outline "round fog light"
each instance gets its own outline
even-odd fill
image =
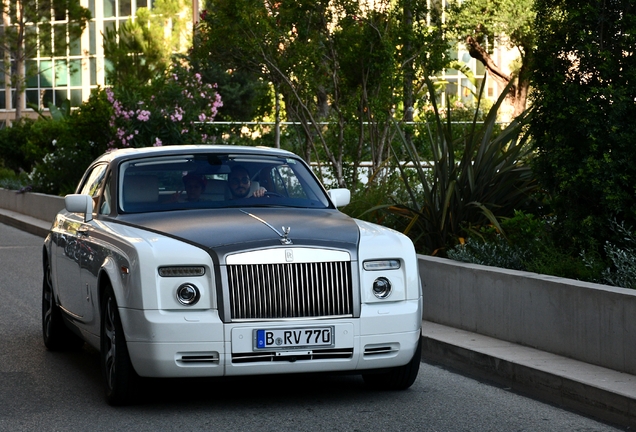
[[[177,300],[183,305],[187,306],[191,306],[195,304],[199,301],[200,297],[200,293],[197,287],[191,284],[187,283],[181,285],[177,288],[176,295]]]
[[[380,299],[386,298],[391,294],[392,288],[390,281],[384,277],[379,277],[374,281],[373,286],[373,292],[376,297]]]

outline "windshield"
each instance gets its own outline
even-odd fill
[[[138,159],[122,163],[119,176],[119,206],[121,212],[130,213],[164,211],[197,208],[253,207],[274,206],[305,208],[327,208],[330,204],[322,189],[305,165],[296,159],[258,155],[202,154],[195,154]]]

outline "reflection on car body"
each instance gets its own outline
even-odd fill
[[[87,170],[75,193],[66,197],[66,208],[58,214],[45,241],[42,315],[44,342],[52,350],[75,347],[87,342],[99,350],[107,398],[112,405],[129,402],[139,377],[194,377],[340,371],[362,374],[366,383],[377,388],[406,389],[416,380],[420,359],[421,291],[414,247],[407,237],[386,228],[350,218],[335,208],[349,203],[349,191],[342,189],[325,191],[304,161],[290,152],[272,149],[230,146],[171,146],[159,148],[116,150],[97,159]],[[196,199],[182,199],[187,181],[198,181]],[[229,176],[238,166],[243,170],[235,180]],[[246,189],[238,194],[230,191],[230,179],[237,189]]]

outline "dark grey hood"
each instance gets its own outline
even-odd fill
[[[283,227],[290,227],[288,237],[292,244],[285,247],[308,246],[347,249],[352,253],[352,258],[356,256],[359,233],[357,225],[353,219],[336,210],[323,209],[262,208],[244,208],[191,210],[121,215],[117,219],[124,223],[171,236],[188,242],[220,255],[238,250],[278,246],[282,246]]]

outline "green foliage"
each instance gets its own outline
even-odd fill
[[[109,148],[159,146],[165,144],[201,143],[210,142],[213,138],[206,127],[205,122],[212,122],[222,104],[220,96],[212,85],[203,83],[200,74],[194,73],[189,69],[175,64],[172,68],[172,73],[164,79],[156,79],[147,85],[134,88],[115,88],[115,93],[110,89],[106,90],[108,100],[112,105],[113,113],[109,123],[115,128],[115,137],[109,144]]]
[[[483,227],[478,233],[474,233],[463,243],[448,251],[448,257],[458,261],[531,272],[636,289],[636,235],[631,231],[615,223],[611,224],[613,229],[623,237],[622,245],[607,243],[605,247],[607,260],[592,252],[588,253],[566,248],[554,238],[553,233],[555,229],[554,221],[549,218],[538,218],[531,214],[515,211],[515,216],[501,221],[501,228],[506,235],[493,227]]]
[[[25,172],[21,172],[17,175],[13,170],[6,168],[0,167],[0,188],[8,189],[13,190],[20,190],[29,187],[31,183],[30,179]]]
[[[622,287],[636,289],[636,231],[626,228],[623,223],[619,224],[613,221],[611,227],[620,243],[616,244],[607,241],[604,248],[607,257],[611,264],[604,269],[599,281],[601,283]]]
[[[538,156],[535,160],[535,171],[542,186],[551,195],[560,241],[582,249],[596,248],[600,253],[606,241],[616,242],[617,234],[611,230],[607,221],[615,219],[629,226],[636,226],[636,166],[634,159],[636,136],[633,121],[636,116],[636,56],[631,54],[636,43],[636,19],[632,2],[589,2],[581,0],[537,0],[538,43],[534,75],[535,94],[532,133],[536,140]]]
[[[448,22],[449,32],[459,40],[464,40],[467,35],[471,35],[483,44],[496,42],[509,48],[520,47],[526,50],[533,49],[535,36],[534,23],[535,14],[533,0],[466,0],[459,2],[452,2],[448,12],[449,16]]]
[[[28,148],[28,144],[30,130],[33,124],[33,120],[27,119],[21,119],[18,121],[14,122],[12,126],[0,129],[0,157],[1,165],[17,173],[21,171],[29,171],[35,164],[37,160],[44,156],[45,152],[35,154]]]
[[[408,199],[402,180],[398,171],[390,169],[388,175],[378,175],[377,177],[369,179],[365,186],[352,195],[350,204],[340,210],[352,217],[378,224],[400,231],[406,229],[408,222],[402,215],[397,208],[389,207],[388,208],[395,211],[386,211],[386,203],[389,202],[393,203]]]
[[[9,184],[22,187],[29,185],[35,191],[57,195],[73,192],[85,169],[94,159],[106,151],[108,142],[112,140],[113,133],[109,125],[109,121],[112,110],[106,99],[104,92],[100,90],[94,90],[88,101],[77,110],[52,118],[42,117],[36,121],[24,119],[14,123],[11,127],[0,130],[0,159],[5,171],[10,170],[14,173],[15,177],[3,175]]]
[[[466,240],[464,244],[457,245],[452,249],[448,250],[448,257],[456,261],[510,269],[517,270],[526,270],[526,263],[529,258],[528,251],[512,245],[501,236],[499,236],[487,243],[482,240],[470,237]]]
[[[448,257],[460,261],[564,277],[591,281],[603,266],[598,264],[597,258],[586,263],[580,259],[578,252],[564,249],[554,241],[552,234],[554,228],[551,220],[547,218],[537,218],[533,214],[516,211],[513,217],[500,220],[500,229],[490,226],[482,227],[479,231],[471,233],[464,244],[460,244],[448,251]]]
[[[497,112],[505,96],[505,91],[489,112],[483,124],[474,120],[466,133],[454,137],[451,125],[452,112],[444,122],[434,102],[435,89],[429,80],[429,90],[432,96],[436,118],[430,129],[432,159],[430,169],[422,167],[422,159],[414,145],[403,138],[401,147],[392,147],[397,161],[411,162],[417,175],[416,180],[409,176],[405,163],[398,164],[409,199],[396,206],[409,217],[410,223],[406,231],[414,240],[419,251],[429,254],[445,255],[447,249],[455,245],[462,238],[486,225],[491,224],[500,229],[499,220],[513,215],[514,211],[524,209],[529,205],[536,186],[528,161],[532,147],[526,129],[528,115],[522,115],[495,135]],[[457,147],[463,148],[460,159],[455,156]]]
[[[283,119],[298,122],[299,139],[295,150],[306,158],[328,163],[333,177],[340,186],[348,186],[354,190],[358,187],[357,170],[360,160],[370,160],[377,169],[388,155],[393,106],[402,106],[399,95],[402,90],[402,78],[408,71],[420,78],[441,68],[442,54],[447,48],[438,27],[428,26],[425,1],[417,0],[394,2],[384,0],[375,3],[373,8],[361,3],[344,0],[331,1],[262,3],[256,0],[213,0],[208,3],[197,31],[192,57],[199,59],[208,59],[222,70],[254,76],[265,82],[271,82],[278,94],[282,95]],[[406,40],[418,44],[411,50],[403,52]],[[403,18],[407,8],[410,14],[408,22]]]
[[[272,97],[270,84],[263,80],[262,75],[245,68],[231,69],[224,69],[217,64],[210,62],[207,54],[202,58],[198,56],[205,55],[199,50],[192,50],[188,57],[192,69],[200,73],[204,83],[211,83],[217,85],[217,91],[223,96],[223,108],[215,119],[219,121],[247,122],[264,118],[268,113],[271,117],[273,95]]]
[[[152,37],[149,27],[130,19],[126,22],[121,24],[118,30],[107,29],[104,35],[104,49],[105,57],[110,64],[106,71],[107,82],[112,85],[131,87],[137,85],[145,85],[153,79],[162,76],[165,72],[170,62],[170,57],[166,58],[165,49],[161,43],[161,39],[157,39]]]
[[[99,89],[93,91],[88,101],[69,115],[58,121],[44,120],[38,120],[35,124],[33,129],[37,130],[41,128],[45,134],[42,138],[47,138],[51,141],[51,145],[47,147],[40,143],[47,152],[33,168],[30,174],[34,189],[40,192],[57,195],[64,195],[68,193],[73,193],[87,166],[95,159],[106,151],[108,143],[113,139],[113,132],[109,125],[109,121],[112,109],[103,90]]]
[[[183,12],[191,10],[191,3],[183,0],[159,0],[152,3],[152,11],[145,7],[137,9],[135,19],[120,24],[117,30],[107,29],[104,35],[104,51],[105,57],[108,62],[106,71],[108,84],[119,87],[133,88],[137,86],[145,86],[151,81],[165,75],[169,70],[174,53],[184,53],[186,49],[184,43],[189,45],[190,41],[187,25],[191,14]]]

